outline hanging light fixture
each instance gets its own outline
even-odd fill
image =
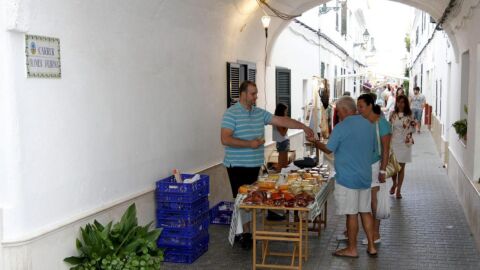
[[[271,20],[271,17],[267,15],[263,15],[265,16],[262,16],[261,21],[263,26],[265,30],[265,35],[267,39],[268,37],[268,28],[270,24]]]
[[[271,17],[267,15],[263,15],[261,19],[263,27],[266,28],[268,28],[270,24],[271,18]]]

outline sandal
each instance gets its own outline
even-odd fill
[[[393,185],[390,190],[390,194],[393,195],[395,193],[396,187],[397,186]]]
[[[354,256],[356,255],[349,255],[344,253],[345,251],[343,248],[342,250],[338,250],[332,253],[332,255],[337,257],[352,258],[357,258],[359,257],[358,255]]]
[[[401,194],[397,194],[396,197],[398,199],[402,199],[402,195]]]
[[[377,257],[378,253],[379,252],[371,253],[367,248],[367,251],[366,251],[369,257],[373,257],[371,258]]]

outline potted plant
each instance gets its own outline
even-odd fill
[[[468,125],[466,117],[465,119],[462,119],[458,120],[452,124],[456,132],[460,139],[467,140],[467,127]],[[464,109],[465,112],[468,116],[468,108],[465,104]]]
[[[80,255],[66,258],[63,260],[73,266],[69,270],[107,270],[131,270],[135,269],[156,270],[160,269],[160,264],[163,259],[163,251],[158,248],[156,242],[161,232],[159,229],[149,230],[153,222],[145,226],[139,226],[137,221],[135,204],[132,204],[126,211],[119,222],[113,225],[111,221],[106,225],[101,224],[95,220],[93,224],[87,224],[81,231],[80,239],[76,239],[76,247]]]

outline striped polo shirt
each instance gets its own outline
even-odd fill
[[[221,127],[233,130],[233,137],[238,139],[247,140],[253,140],[259,138],[264,138],[265,129],[265,125],[270,124],[272,118],[272,114],[260,108],[254,107],[250,110],[245,109],[239,102],[232,106],[224,113]],[[256,149],[248,148],[238,148],[227,146],[225,146],[225,152],[224,165],[227,167],[260,167],[264,162],[264,146],[262,145]]]

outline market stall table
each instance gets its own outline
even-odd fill
[[[262,204],[258,205],[250,205],[242,203],[246,196],[244,195],[237,196],[235,204],[235,211],[230,230],[230,241],[232,244],[238,225],[242,223],[239,213],[240,208],[251,212],[252,219],[253,257],[253,269],[261,268],[284,269],[302,269],[303,260],[308,260],[308,234],[309,222],[318,222],[319,230],[321,224],[326,224],[327,201],[334,188],[334,180],[330,179],[324,183],[320,189],[315,195],[314,201],[305,207],[296,207],[274,206]],[[270,241],[275,241],[293,243],[293,250],[291,253],[270,251]],[[265,216],[268,210],[277,210],[284,211],[288,213],[286,221],[273,222],[266,220]],[[270,256],[291,257],[290,264],[268,264],[266,259]],[[261,260],[257,263],[257,240],[262,242],[261,253]],[[257,222],[257,211],[262,214],[261,227]]]

